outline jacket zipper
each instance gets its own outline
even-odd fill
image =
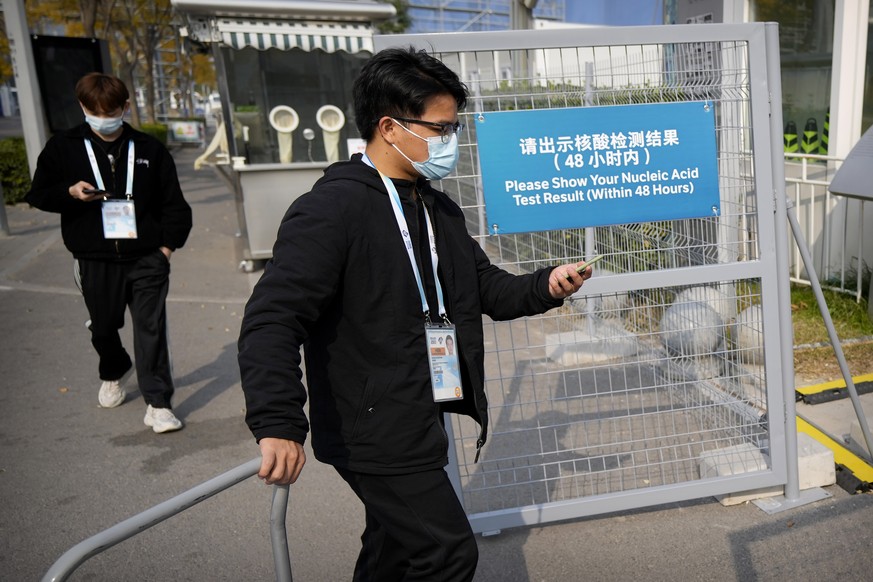
[[[438,405],[436,408],[437,423],[440,428],[441,433],[443,438],[445,449],[448,453],[449,447],[449,439],[444,423],[444,419],[440,416],[445,414],[441,412]]]
[[[111,181],[114,189],[117,191],[118,186],[116,178],[116,167],[117,158],[109,158],[111,174]],[[119,238],[114,240],[114,245],[116,253],[119,258],[121,257],[120,244]],[[119,147],[119,157],[121,154],[121,149],[124,149]]]
[[[482,449],[485,443],[484,436],[484,424],[480,418],[480,432],[476,442],[476,452],[474,460],[474,464],[478,462]],[[473,402],[473,408],[478,415],[478,398],[475,390],[471,390]],[[430,212],[434,233],[434,237],[437,238],[438,231],[437,228],[437,222],[434,214]],[[429,212],[429,208],[423,197],[419,193],[425,212]],[[447,446],[448,446],[448,436],[442,423],[440,423],[445,437]],[[444,300],[448,303],[452,300],[448,294],[444,294]],[[446,306],[447,311],[450,310],[450,304]]]

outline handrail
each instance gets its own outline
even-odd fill
[[[67,580],[70,574],[87,559],[129,538],[134,536],[171,517],[241,482],[257,473],[261,463],[260,456],[248,462],[198,485],[172,498],[127,519],[79,543],[67,551],[56,561],[42,578],[42,582],[61,582]],[[274,491],[271,512],[271,534],[277,578],[277,582],[291,582],[291,573],[285,526],[285,516],[288,498],[288,486],[274,486]]]
[[[291,582],[292,578],[285,523],[289,490],[289,485],[278,485],[273,487],[273,496],[270,521],[271,527],[271,538],[277,582]]]

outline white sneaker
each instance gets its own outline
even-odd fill
[[[98,399],[99,405],[103,408],[113,408],[119,406],[125,401],[126,395],[125,389],[121,385],[120,380],[113,380],[111,381],[103,381],[98,394]]]
[[[155,433],[161,433],[179,430],[183,427],[183,423],[174,415],[171,409],[167,408],[155,408],[148,404],[144,420],[145,425],[151,427]]]

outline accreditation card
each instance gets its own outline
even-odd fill
[[[102,213],[104,237],[108,239],[137,239],[137,227],[136,222],[135,209],[133,200],[110,200],[102,201]]]
[[[426,325],[425,330],[434,400],[437,402],[463,399],[458,352],[454,325]]]

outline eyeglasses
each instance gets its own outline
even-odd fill
[[[394,117],[393,120],[427,126],[432,128],[440,132],[441,139],[442,143],[448,143],[452,135],[458,133],[464,129],[465,125],[459,122],[449,123],[439,123],[400,117]]]

